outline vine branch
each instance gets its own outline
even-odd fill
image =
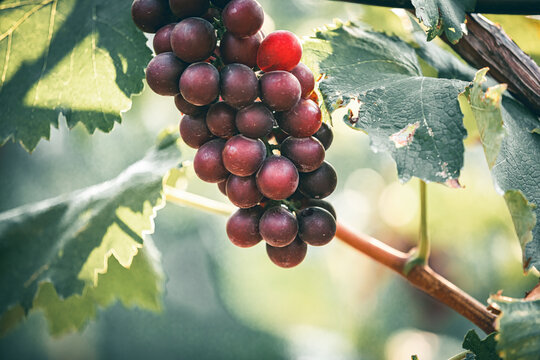
[[[337,227],[336,237],[342,241],[376,261],[398,273],[414,286],[451,308],[469,320],[488,334],[496,330],[494,326],[496,316],[492,313],[481,303],[424,264],[413,267],[409,272],[405,273],[405,267],[413,255],[402,252],[372,237],[361,233],[355,232],[338,222]],[[234,207],[227,204],[184,191],[165,186],[164,190],[167,201],[178,205],[189,206],[213,213],[224,215],[229,215],[234,211]]]

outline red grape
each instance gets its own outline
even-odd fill
[[[221,71],[221,95],[224,101],[235,108],[240,108],[252,104],[258,96],[258,80],[253,70],[245,65],[236,63],[225,66]]]
[[[296,77],[290,73],[285,71],[273,71],[264,74],[260,79],[261,100],[272,110],[277,111],[285,111],[289,110],[300,100],[301,90],[300,84]]]
[[[281,156],[271,156],[264,161],[257,174],[257,185],[262,194],[272,200],[282,200],[287,198],[294,193],[297,188],[299,181],[299,175],[297,170],[293,163],[285,157]]]
[[[179,22],[174,28],[171,33],[171,46],[176,56],[186,62],[191,63],[207,59],[213,52],[216,46],[217,40],[216,34],[213,26],[207,21],[201,18],[188,18]]]
[[[229,175],[229,173],[223,165],[222,156],[222,152],[225,145],[225,140],[221,139],[215,139],[207,142],[199,148],[194,158],[193,167],[195,172],[201,180],[212,183],[219,183],[226,179]]]
[[[333,219],[337,219],[337,215],[335,210],[333,206],[328,202],[324,200],[317,199],[307,198],[305,204],[305,206],[302,206],[301,209],[304,209],[308,207],[319,207],[324,209],[328,211],[335,218]]]
[[[297,235],[298,231],[298,223],[293,213],[286,209],[280,206],[275,206],[266,210],[260,220],[259,225],[259,230],[264,240],[273,247],[283,247],[288,245],[293,242]]]
[[[300,180],[299,189],[303,194],[312,198],[319,199],[325,198],[335,190],[337,183],[337,176],[335,170],[326,160],[318,169],[312,172],[300,174]]]
[[[271,111],[262,104],[258,102],[242,109],[236,114],[236,126],[239,132],[248,137],[253,138],[261,138],[270,134],[273,128],[274,118]]]
[[[283,113],[278,116],[279,127],[292,136],[300,138],[310,136],[316,133],[319,129],[322,123],[322,116],[321,111],[317,104],[310,100],[300,99],[297,104],[288,111]]]
[[[255,206],[262,200],[263,196],[257,188],[255,176],[242,177],[234,175],[230,175],[227,181],[226,188],[226,193],[230,201],[236,206],[240,208],[249,208]]]
[[[180,112],[187,115],[195,115],[206,111],[209,108],[206,106],[197,106],[190,103],[183,98],[181,93],[179,93],[174,96],[174,99],[175,105]]]
[[[220,48],[221,56],[225,64],[236,63],[243,64],[251,68],[255,67],[257,64],[257,51],[262,40],[262,36],[260,32],[252,36],[244,38],[238,38],[228,32],[225,32],[220,43]]]
[[[160,29],[163,26],[172,21],[172,17],[167,0],[134,0],[131,7],[132,18],[136,26],[144,32],[150,33],[154,33]]]
[[[146,79],[149,86],[154,92],[160,95],[167,95],[171,96],[177,94],[179,91],[178,81],[186,66],[185,64],[175,57],[173,53],[167,52],[156,55],[149,63],[146,70]]]
[[[241,135],[236,135],[227,141],[227,142],[223,150],[223,161],[227,170],[233,174],[239,176],[249,176],[255,173],[259,168],[263,162],[266,156],[266,148],[263,142],[259,139],[251,139]]]
[[[173,14],[183,19],[189,17],[201,16],[205,14],[209,7],[209,0],[169,0],[170,8]]]
[[[205,124],[204,115],[199,115],[192,116],[188,115],[184,115],[181,120],[179,128],[181,137],[187,145],[193,148],[197,149],[213,137]]]
[[[319,140],[327,151],[328,147],[329,148],[333,141],[333,132],[331,128],[325,123],[322,123],[320,128],[319,129],[313,136]]]
[[[317,246],[321,246],[326,244],[332,240],[336,232],[336,223],[335,219],[331,214],[331,213],[324,209],[319,207],[309,207],[298,212],[298,227],[299,225],[298,235],[303,241],[310,245]]]
[[[225,180],[218,183],[217,182],[218,188],[223,195],[227,196],[226,190],[226,186],[227,180]]]
[[[245,248],[254,246],[262,240],[262,237],[259,232],[259,220],[264,210],[260,206],[256,206],[248,209],[239,209],[231,216],[227,222],[226,229],[228,237],[233,244],[239,247]]]
[[[159,29],[156,33],[153,40],[153,44],[154,52],[158,54],[166,52],[172,52],[172,46],[171,48],[170,38],[172,30],[177,23],[172,23],[167,25],[166,25]]]
[[[219,83],[220,79],[218,70],[212,65],[204,62],[200,62],[189,65],[181,76],[179,84],[180,86],[180,91],[185,100],[194,105],[201,106],[207,105],[215,101],[219,94]]]
[[[274,247],[268,244],[266,246],[267,253],[271,261],[276,265],[283,268],[291,268],[296,266],[301,263],[304,259],[307,253],[307,244],[297,237],[292,243],[284,247]]]
[[[297,36],[290,32],[283,30],[275,31],[264,38],[259,47],[257,57],[257,62],[258,66],[262,71],[267,72],[279,70],[290,71],[298,65],[302,56],[302,47],[300,41]]]
[[[291,72],[299,81],[301,85],[301,98],[308,98],[313,91],[315,87],[315,79],[313,74],[311,70],[304,64],[300,62],[297,66],[292,69]]]
[[[256,34],[262,27],[264,20],[264,12],[262,7],[256,0],[231,0],[223,10],[222,15],[223,23],[226,29],[235,36],[240,38],[250,36]]]
[[[224,8],[231,0],[211,0],[212,3],[216,6],[220,8]]]
[[[235,122],[236,110],[229,105],[223,102],[219,102],[210,106],[206,116],[206,123],[210,131],[215,135],[226,139],[230,138],[237,133]]]
[[[293,162],[298,169],[299,172],[310,172],[316,170],[323,163],[325,156],[324,146],[316,139],[312,137],[301,138],[289,137],[281,143],[280,151],[282,155],[285,156]]]

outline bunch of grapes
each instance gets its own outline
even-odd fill
[[[155,33],[153,44],[156,55],[149,63],[146,72],[147,83],[157,94],[174,96],[175,105],[183,115],[179,127],[181,137],[188,146],[198,149],[194,159],[194,170],[200,179],[213,183],[239,208],[227,222],[227,234],[232,243],[240,247],[251,247],[265,239],[268,257],[278,266],[287,268],[298,265],[306,257],[307,245],[322,246],[332,240],[336,231],[336,214],[331,204],[322,200],[334,191],[337,181],[336,170],[325,160],[325,151],[331,145],[333,138],[332,130],[323,122],[317,100],[314,75],[301,61],[302,49],[299,39],[289,31],[275,31],[265,37],[261,31],[265,15],[261,6],[256,0],[184,0],[134,0],[132,8],[133,21],[142,31]]]

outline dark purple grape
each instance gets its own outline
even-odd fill
[[[172,52],[172,46],[171,48],[170,38],[172,30],[177,23],[172,23],[164,26],[157,31],[153,39],[153,43],[154,53],[158,54],[166,52]]]
[[[325,156],[325,151],[323,146],[320,141],[312,137],[301,138],[289,137],[282,142],[280,147],[281,155],[285,156],[295,164],[299,172],[310,172],[315,170],[323,163]]]
[[[326,150],[331,146],[333,139],[333,132],[331,128],[325,123],[322,123],[320,128],[319,129],[313,136],[319,140],[322,144]]]
[[[187,115],[194,115],[202,113],[207,111],[208,107],[206,106],[197,106],[190,103],[183,98],[181,93],[179,93],[174,96],[174,99],[175,105],[180,112]]]
[[[301,98],[308,98],[313,91],[315,87],[315,79],[313,74],[311,70],[304,64],[300,62],[297,66],[290,71],[299,81],[301,86]]]
[[[336,222],[331,213],[324,209],[319,207],[309,207],[298,212],[298,227],[299,225],[298,235],[303,241],[310,245],[317,246],[321,246],[326,244],[332,240],[336,232]]]
[[[264,12],[262,7],[256,0],[232,0],[227,4],[222,13],[223,22],[226,29],[235,36],[240,38],[250,36],[256,34],[261,29],[264,22]]]
[[[304,99],[300,99],[297,104],[288,111],[283,113],[278,116],[279,127],[292,136],[299,138],[311,136],[318,131],[322,123],[322,115],[319,106],[311,100]]]
[[[169,0],[169,5],[171,10],[173,14],[182,19],[189,17],[199,17],[205,14],[209,7],[209,0]]]
[[[218,188],[223,195],[227,196],[226,190],[226,186],[227,180],[225,180],[218,183],[217,182]]]
[[[132,18],[136,26],[144,32],[150,33],[154,33],[168,23],[172,21],[172,15],[169,8],[167,0],[134,0],[131,7]]]
[[[293,242],[297,235],[298,231],[298,224],[295,215],[288,210],[280,206],[275,206],[266,210],[260,220],[259,225],[259,230],[264,240],[273,247],[283,247],[288,245]]]
[[[224,167],[221,154],[225,145],[225,140],[221,139],[215,139],[209,141],[201,146],[198,150],[194,158],[193,165],[195,172],[201,180],[212,183],[218,183],[224,181],[229,176],[229,172]]]
[[[181,137],[187,145],[193,148],[197,149],[213,137],[205,123],[204,114],[192,116],[190,115],[184,115],[181,120],[179,128]]]
[[[300,264],[304,259],[307,253],[307,244],[297,237],[292,243],[284,247],[274,247],[268,244],[266,246],[267,253],[271,261],[276,265],[283,268],[291,268],[296,266]]]
[[[255,206],[262,200],[263,196],[258,189],[256,183],[255,175],[244,177],[234,175],[230,175],[227,181],[226,189],[226,193],[230,201],[236,206],[240,208],[249,208]]]
[[[315,199],[309,198],[304,198],[306,199],[305,203],[306,204],[301,207],[301,209],[304,209],[308,207],[319,207],[324,209],[331,213],[335,220],[336,218],[337,220],[337,215],[335,210],[333,206],[328,202],[324,200]]]
[[[280,144],[288,137],[290,136],[278,127],[274,127],[272,133],[277,143]]]
[[[318,169],[312,172],[300,174],[300,179],[299,190],[305,195],[312,198],[319,199],[325,198],[335,190],[337,183],[337,175],[332,165],[325,161]]]
[[[210,106],[206,116],[206,123],[210,131],[215,135],[223,138],[228,139],[235,135],[237,132],[235,125],[236,110],[229,105],[223,102],[219,102]]]
[[[252,69],[242,64],[230,64],[221,69],[221,95],[224,101],[236,108],[240,108],[252,104],[258,96],[258,79]]]
[[[249,176],[255,173],[259,168],[263,162],[266,156],[266,148],[263,142],[259,139],[251,139],[241,135],[236,135],[227,141],[227,142],[223,151],[223,161],[228,171],[237,176]]]
[[[179,80],[186,67],[184,63],[175,57],[173,53],[167,52],[156,55],[150,62],[146,70],[146,79],[149,86],[154,92],[160,95],[166,95],[171,96],[177,94],[179,91]]]
[[[214,28],[211,23],[201,18],[193,17],[195,18],[188,18],[179,22],[174,28],[171,33],[171,46],[176,56],[186,62],[191,63],[206,60],[213,52],[216,46],[217,38]]]
[[[196,106],[203,106],[211,103],[219,96],[219,83],[220,79],[218,70],[211,64],[203,62],[200,62],[189,65],[183,73],[180,79],[180,91],[185,100]]]
[[[251,68],[255,67],[257,64],[257,51],[262,40],[262,36],[260,32],[252,36],[244,38],[238,38],[228,32],[225,32],[220,43],[220,50],[221,56],[225,64],[236,63],[243,64]]]
[[[262,194],[272,200],[282,200],[287,198],[294,193],[297,188],[299,181],[299,175],[297,170],[293,163],[285,157],[281,156],[270,156],[263,163],[257,174],[257,185]]]
[[[296,77],[290,73],[285,71],[273,71],[264,74],[260,79],[261,99],[271,110],[278,111],[285,111],[289,110],[300,100],[301,90],[300,84]]]
[[[248,209],[239,209],[231,216],[227,222],[226,229],[228,237],[233,244],[239,247],[246,248],[254,246],[262,240],[262,237],[259,232],[259,220],[264,210],[260,206],[256,206]]]
[[[212,3],[216,6],[220,8],[224,8],[231,0],[211,0]]]
[[[264,104],[257,102],[238,111],[235,122],[239,132],[248,137],[253,138],[261,138],[270,134],[273,128],[274,118],[272,113]]]

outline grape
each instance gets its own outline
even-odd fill
[[[260,32],[252,36],[242,38],[238,38],[228,32],[225,32],[220,43],[220,48],[221,56],[225,64],[236,63],[243,64],[251,68],[255,67],[257,64],[257,51],[262,40],[262,36]]]
[[[295,192],[299,182],[299,175],[297,170],[293,163],[285,157],[281,156],[271,156],[266,159],[257,173],[257,185],[262,194],[272,200],[282,200],[287,198]]]
[[[227,4],[222,13],[223,24],[227,30],[235,36],[241,38],[256,34],[262,27],[264,20],[264,12],[262,7],[256,0],[232,0]]]
[[[221,154],[225,145],[225,140],[221,139],[215,139],[209,141],[201,146],[194,157],[193,166],[195,172],[201,180],[212,183],[219,183],[226,179],[229,175],[228,170],[224,167]]]
[[[273,128],[274,118],[271,111],[261,103],[257,102],[238,111],[236,118],[236,126],[240,133],[251,138],[261,138],[270,134]]]
[[[278,116],[279,127],[292,136],[300,138],[304,137],[308,137],[316,133],[319,129],[322,123],[322,116],[321,111],[317,104],[310,100],[300,99],[297,104],[288,111],[283,113]]]
[[[230,64],[221,69],[221,95],[224,101],[236,108],[240,108],[252,104],[258,96],[258,79],[252,69],[245,65],[241,64]]]
[[[231,0],[211,0],[212,3],[216,6],[220,8],[224,8]]]
[[[172,52],[172,48],[170,42],[170,38],[172,30],[177,23],[172,23],[167,25],[166,25],[159,29],[156,33],[153,40],[153,44],[154,52],[158,54],[166,52]]]
[[[227,104],[223,102],[219,102],[210,106],[206,116],[206,123],[210,131],[215,135],[226,139],[230,138],[237,133],[235,123],[236,110]]]
[[[290,71],[299,81],[301,85],[301,98],[308,98],[313,91],[315,87],[315,79],[313,74],[311,70],[304,64],[300,62],[299,64]]]
[[[308,198],[306,198],[305,206],[302,206],[302,209],[309,207],[319,207],[324,209],[331,213],[335,220],[336,218],[337,220],[337,215],[335,210],[333,206],[328,202],[323,200]]]
[[[227,180],[225,180],[218,183],[217,182],[218,188],[223,195],[227,196],[226,190],[226,186]]]
[[[206,12],[205,14],[201,16],[204,19],[210,22],[211,23],[215,21],[215,19],[219,19],[221,14],[220,10],[216,8],[210,7]]]
[[[263,142],[259,139],[251,139],[241,135],[236,135],[228,140],[223,151],[223,161],[227,170],[233,174],[239,176],[249,176],[255,173],[259,168],[263,162],[266,156],[266,148]]]
[[[337,183],[337,175],[332,165],[325,161],[318,169],[312,172],[300,174],[300,181],[299,188],[302,193],[307,196],[318,199],[324,198],[331,194],[335,190]]]
[[[296,266],[301,263],[304,259],[307,253],[307,244],[297,237],[292,243],[284,247],[274,247],[268,244],[266,246],[267,253],[271,261],[276,265],[283,268],[291,268]]]
[[[278,127],[274,127],[272,133],[273,136],[277,143],[280,144],[288,137],[290,136]]]
[[[332,143],[333,139],[333,133],[332,129],[325,123],[322,123],[320,128],[319,129],[313,136],[319,140],[322,144],[326,150],[329,148]]]
[[[138,28],[144,32],[150,33],[154,33],[172,20],[172,15],[169,8],[167,0],[133,0],[131,11],[133,21]]]
[[[194,115],[202,113],[206,111],[208,107],[206,106],[197,106],[190,103],[183,98],[181,93],[179,93],[174,96],[174,101],[177,108],[181,113],[188,115]]]
[[[233,244],[239,247],[245,248],[254,246],[262,240],[262,238],[259,232],[259,220],[264,210],[260,206],[256,206],[248,209],[239,209],[231,216],[227,222],[226,229],[228,237]]]
[[[280,206],[275,206],[266,210],[260,220],[259,225],[259,230],[264,240],[273,247],[283,247],[288,245],[293,242],[297,235],[298,231],[298,225],[295,215],[288,210]]]
[[[226,193],[230,201],[236,206],[240,208],[249,208],[255,206],[262,200],[263,196],[257,188],[255,176],[242,177],[234,175],[230,175],[227,181],[226,188]]]
[[[187,145],[191,147],[196,149],[200,147],[205,143],[214,137],[212,136],[205,123],[204,115],[200,115],[191,116],[189,115],[184,115],[181,120],[179,128],[181,137]]]
[[[185,18],[190,17],[201,16],[205,14],[209,7],[209,0],[169,0],[170,8],[173,14],[180,18]]]
[[[326,244],[332,240],[336,232],[336,222],[331,213],[324,209],[319,207],[309,207],[298,212],[298,227],[299,225],[298,235],[303,241],[310,245],[317,246],[321,246]]]
[[[156,55],[149,63],[146,70],[146,79],[149,86],[154,92],[160,95],[176,95],[179,91],[179,87],[178,85],[180,77],[186,67],[185,64],[175,57],[173,53],[167,52]]]
[[[207,59],[212,53],[216,47],[217,39],[214,28],[211,23],[201,18],[188,18],[179,22],[174,28],[171,33],[171,46],[176,56],[186,62],[191,63]]]
[[[200,62],[189,65],[181,76],[179,84],[180,86],[180,91],[185,100],[194,105],[201,106],[207,105],[213,102],[219,95],[219,83],[220,79],[218,70],[212,65],[204,62]]]
[[[299,172],[310,172],[316,170],[323,163],[325,156],[325,151],[323,146],[320,141],[312,137],[301,138],[289,137],[283,141],[280,148],[281,154],[293,162],[298,169]]]
[[[299,64],[302,54],[302,47],[300,41],[297,36],[290,32],[283,30],[275,31],[264,38],[259,47],[257,55],[257,62],[258,66],[262,71],[267,72],[279,70],[290,71]]]
[[[284,71],[273,71],[264,74],[260,79],[261,99],[271,110],[278,111],[286,111],[290,109],[300,100],[301,88],[299,81],[291,73]]]

